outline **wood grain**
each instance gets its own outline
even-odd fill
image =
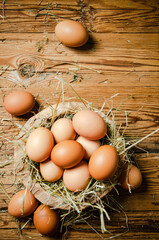
[[[25,123],[34,113],[29,113],[22,117],[12,117],[4,110],[3,99],[5,95],[14,90],[23,88],[33,93],[37,101],[34,111],[36,113],[51,104],[56,104],[61,90],[61,85],[58,86],[57,72],[61,74],[62,78],[73,87],[78,94],[99,109],[103,106],[103,111],[106,115],[111,108],[121,110],[116,112],[116,118],[117,125],[131,143],[140,139],[159,128],[159,63],[158,59],[159,53],[159,4],[157,0],[138,1],[130,0],[125,1],[121,0],[103,1],[95,0],[83,1],[59,0],[51,2],[37,0],[33,1],[29,0],[7,0],[4,7],[5,18],[3,22],[2,2],[0,6],[0,109],[0,141],[0,164],[4,165],[7,161],[12,161],[14,150],[13,141]],[[135,162],[141,170],[143,177],[142,187],[131,194],[118,188],[119,196],[114,190],[109,197],[109,202],[113,198],[121,205],[120,213],[107,208],[111,220],[106,222],[106,227],[113,235],[108,232],[103,234],[100,229],[99,212],[95,212],[93,217],[89,218],[87,223],[76,224],[59,234],[54,239],[84,240],[101,239],[109,239],[114,236],[118,239],[136,240],[141,239],[150,239],[155,240],[159,239],[159,132],[138,144],[137,148],[133,148]],[[18,231],[18,223],[22,226],[28,219],[23,220],[19,223],[7,213],[8,197],[5,192],[11,197],[15,191],[13,162],[0,168],[0,183],[1,187],[0,194],[0,240],[21,239]],[[90,37],[86,45],[78,49],[67,48],[58,42],[54,32],[55,25],[64,18],[78,20],[87,27]],[[22,231],[24,240],[30,238],[39,239],[50,239],[40,235],[34,227],[31,219]],[[64,83],[65,97],[69,102],[77,96],[70,86]],[[112,203],[113,207],[117,208],[116,204]],[[97,234],[92,228],[98,232]]]
[[[21,1],[20,3],[16,2],[14,4],[10,1],[6,4],[6,8],[9,14],[6,13],[6,16],[10,24],[8,26],[7,31],[4,24],[1,31],[4,32],[8,31],[15,32],[24,32],[41,32],[45,31],[52,32],[55,25],[56,24],[55,17],[51,15],[54,14],[64,18],[81,19],[88,26],[91,31],[96,32],[117,32],[115,33],[124,32],[122,33],[129,32],[133,33],[138,32],[142,32],[146,33],[149,32],[153,33],[158,32],[156,27],[158,26],[158,13],[157,1],[151,1],[151,3],[145,3],[145,1],[139,1],[141,2],[136,4],[132,1],[128,1],[123,4],[124,1],[119,1],[118,3],[115,1],[106,3],[103,0],[99,6],[97,2],[90,1],[89,3],[86,1],[71,1],[67,3],[60,1],[52,5],[53,9],[49,8],[46,3],[38,6],[39,1],[36,1],[35,4],[31,3],[30,5]],[[42,8],[48,8],[49,11],[45,10],[39,12],[42,14],[46,13],[51,14],[48,17],[48,22],[44,25],[45,20],[44,15],[40,15],[35,19],[37,11]]]

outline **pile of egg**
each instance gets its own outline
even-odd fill
[[[62,177],[66,188],[71,191],[80,191],[86,188],[92,176],[95,180],[105,180],[113,176],[117,170],[119,158],[116,150],[113,146],[107,145],[101,145],[100,139],[106,135],[107,129],[106,123],[99,114],[90,110],[86,109],[78,112],[74,115],[72,120],[68,118],[61,118],[56,120],[53,124],[50,130],[44,127],[40,127],[34,130],[28,137],[26,145],[26,153],[31,160],[40,163],[40,172],[42,176],[46,181],[53,182],[57,181]]]
[[[87,187],[91,177],[97,180],[102,181],[111,178],[115,173],[118,167],[119,157],[115,148],[109,145],[101,145],[101,139],[107,134],[107,125],[101,116],[97,112],[86,109],[78,112],[74,115],[72,120],[68,118],[60,118],[55,121],[50,130],[44,127],[40,127],[32,131],[27,139],[26,148],[27,155],[31,160],[40,164],[40,173],[45,180],[49,182],[55,182],[62,178],[67,189],[73,192],[81,191]],[[48,206],[41,204],[39,207],[39,202],[29,190],[25,189],[14,194],[9,203],[8,208],[8,212],[15,217],[24,217],[29,216],[34,213],[33,217],[34,225],[41,234],[46,235],[53,235],[56,233],[59,223],[59,218],[57,212]],[[4,104],[6,111],[13,115],[20,116],[30,111],[34,106],[35,100],[32,94],[26,91],[21,90],[21,91],[14,92],[5,97]],[[140,171],[135,165],[125,164],[119,180],[120,185],[125,189],[136,189],[142,184],[142,176]]]

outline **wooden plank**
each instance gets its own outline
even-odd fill
[[[84,231],[81,225],[81,229],[79,226],[79,229],[70,231],[66,233],[65,234],[66,239],[72,240],[75,239],[83,240],[84,239],[91,239],[91,240],[95,239],[100,240],[101,238],[105,238],[104,239],[118,235],[120,236],[118,238],[119,240],[124,239],[131,239],[129,240],[136,239],[150,239],[149,236],[151,236],[151,239],[154,240],[158,239],[159,234],[157,233],[159,232],[155,231],[146,230],[146,226],[144,227],[142,231],[140,227],[138,231],[138,229],[135,229],[137,230],[132,232],[131,229],[127,232],[126,231],[128,230],[123,229],[115,230],[110,229],[112,232],[112,234],[101,234],[100,232],[100,236],[96,233],[93,232],[90,228],[86,230],[85,228]],[[16,229],[0,229],[0,232],[2,239],[17,239],[18,234],[18,230]],[[24,233],[23,239],[28,239],[29,237],[33,238],[37,240],[38,239],[42,237],[41,236],[38,232],[37,234],[37,230],[33,229],[27,230],[28,229],[24,230],[23,231],[23,235]],[[54,239],[61,240],[62,234],[59,234],[55,237],[57,238],[51,238],[52,239]],[[49,238],[44,236],[42,238],[44,240],[48,240]]]
[[[60,47],[63,48],[63,51],[73,52],[77,51],[79,55],[84,54],[89,51],[93,55],[97,55],[104,54],[108,51],[109,54],[111,54],[111,51],[120,48],[120,51],[125,50],[125,54],[128,53],[128,49],[132,51],[138,49],[141,51],[140,56],[144,57],[143,51],[147,51],[153,49],[157,51],[152,53],[155,54],[156,52],[156,58],[157,60],[158,47],[159,43],[158,42],[158,33],[147,33],[146,35],[142,33],[133,33],[135,34],[127,33],[123,33],[125,34],[119,33],[118,34],[112,33],[107,34],[97,33],[89,33],[90,39],[85,48],[84,46],[79,49],[82,50],[86,50],[81,52],[80,50],[68,48],[61,44]],[[44,33],[15,33],[11,32],[1,33],[0,39],[1,43],[5,48],[5,44],[10,43],[11,45],[13,41],[16,46],[18,40],[18,44],[25,44],[28,40],[28,46],[32,44],[32,48],[34,46],[35,50],[37,50],[34,44],[39,41],[44,41],[47,36],[48,42],[44,44],[44,51],[48,51],[51,45],[54,53],[55,47],[55,41],[59,45],[57,39],[54,34],[54,29],[51,34],[46,32]],[[94,49],[92,50],[89,46],[94,44]],[[8,44],[8,47],[13,51],[14,49]],[[25,47],[24,52],[29,51]],[[106,48],[106,52],[103,52],[103,48]],[[8,51],[7,48],[6,46],[6,51]],[[148,56],[151,57],[152,55]],[[0,53],[3,54],[3,52]],[[57,55],[57,50],[56,53]]]
[[[125,3],[125,6],[121,7],[119,2],[116,6],[111,7],[104,4],[99,8],[97,4],[95,6],[92,1],[91,4],[79,2],[76,4],[70,4],[69,8],[66,4],[53,5],[53,10],[48,9],[41,12],[40,13],[54,14],[66,18],[80,19],[89,27],[90,31],[97,32],[106,32],[104,33],[113,32],[124,32],[122,33],[129,32],[133,33],[140,32],[151,32],[155,33],[158,32],[156,26],[158,26],[158,13],[157,3],[151,4],[146,4],[143,0],[138,6],[134,4],[130,7],[132,2]],[[9,31],[14,32],[43,32],[44,30],[51,33],[56,23],[56,18],[53,16],[48,16],[49,20],[47,19],[45,24],[45,16],[39,16],[36,20],[35,17],[38,12],[37,10],[41,8],[37,3],[29,5],[29,2],[27,5],[23,3],[15,5],[8,2],[5,5],[5,9],[6,18],[5,22],[1,26],[1,32],[5,32]],[[44,8],[49,8],[46,4]],[[114,0],[114,6],[116,3]],[[6,24],[8,25],[6,29]]]
[[[86,56],[89,51],[90,55],[86,57],[88,57],[97,55],[98,57],[106,55],[107,56],[113,56],[116,52],[116,56],[120,48],[120,54],[128,57],[130,53],[135,53],[135,57],[142,57],[142,59],[147,57],[158,60],[158,48],[159,44],[158,39],[158,33],[152,35],[151,33],[145,34],[140,33],[132,34],[126,33],[128,34],[117,34],[111,33],[106,35],[101,33],[102,34],[96,33],[90,33],[90,39],[86,45],[78,49],[70,48],[63,45],[59,45],[53,29],[51,34],[46,32],[47,33],[15,33],[9,32],[5,33],[1,33],[1,40],[0,45],[5,48],[6,52],[6,58],[9,54],[10,50],[12,54],[16,53],[16,49],[22,50],[23,49],[25,53],[30,53],[30,48],[34,49],[33,50],[32,54],[38,53],[37,42],[44,41],[43,48],[41,53],[48,54],[47,58],[51,54],[50,47],[55,56],[55,60],[58,55],[66,57],[66,53],[72,55],[77,52],[81,56]],[[61,48],[60,55],[57,49],[57,47]],[[48,42],[45,42],[47,37]],[[106,50],[103,53],[103,48]],[[23,48],[27,46],[25,45],[29,46],[27,48]],[[151,55],[149,54],[152,50]],[[3,52],[1,51],[2,56]],[[14,48],[12,47],[14,44]]]
[[[1,65],[5,67],[10,66],[2,76],[2,77],[6,82],[6,78],[11,80],[13,78],[22,85],[25,79],[17,70],[22,65],[28,65],[28,61],[30,62],[30,66],[33,71],[31,82],[38,78],[42,80],[46,79],[50,80],[51,76],[51,73],[55,74],[55,72],[60,71],[68,72],[68,68],[76,67],[74,66],[64,65],[60,67],[55,67],[52,69],[45,70],[43,74],[44,69],[60,62],[62,57],[63,62],[73,62],[78,65],[82,65],[82,73],[94,74],[92,72],[100,70],[104,73],[99,76],[99,74],[93,75],[94,80],[100,77],[99,83],[105,80],[106,82],[111,84],[114,83],[118,85],[121,84],[120,78],[115,75],[120,72],[121,76],[124,81],[121,83],[130,85],[134,84],[134,79],[137,86],[141,86],[142,84],[158,86],[157,72],[158,68],[157,51],[155,50],[158,46],[157,35],[155,35],[153,41],[149,38],[143,43],[144,36],[137,35],[130,41],[129,52],[128,49],[128,42],[120,35],[118,39],[113,34],[107,42],[108,46],[105,44],[102,38],[101,39],[102,44],[98,44],[98,46],[94,53],[92,50],[80,53],[75,50],[71,50],[63,46],[60,47],[57,53],[57,45],[49,41],[44,47],[42,53],[38,53],[38,45],[39,41],[26,41],[18,40],[18,45],[16,39],[8,42],[2,42],[0,45],[1,54],[0,61]],[[90,81],[93,76],[85,76],[86,79]],[[151,75],[157,77],[150,81],[149,79]],[[141,44],[146,47],[139,48],[134,46],[141,46]],[[102,53],[103,48],[109,49]],[[130,34],[126,38],[131,39]],[[116,48],[112,48],[115,43]],[[3,50],[5,53],[5,58],[3,55]],[[5,39],[5,35],[1,37]],[[126,81],[129,77],[130,81]],[[85,68],[92,68],[89,70]],[[137,40],[141,38],[141,41]],[[53,50],[50,52],[50,48]],[[118,54],[120,51],[120,57]],[[78,58],[76,57],[78,52]],[[148,83],[144,82],[147,80]],[[33,72],[37,72],[37,74]]]
[[[159,219],[158,213],[154,216],[153,217],[154,213],[153,211],[145,212],[145,211],[141,213],[143,214],[142,218],[138,212],[130,213],[125,212],[126,216],[121,212],[117,214],[113,213],[110,213],[110,217],[111,219],[110,221],[106,221],[106,226],[109,231],[113,231],[114,233],[125,229],[126,230],[128,225],[130,230],[133,229],[133,224],[136,231],[140,228],[139,232],[149,231],[153,231],[157,233],[157,226]],[[8,214],[7,217],[5,213],[1,213],[0,216],[1,216],[0,227],[6,230],[10,228],[15,229],[17,228],[17,224],[16,219],[12,217]],[[29,229],[33,230],[35,228],[32,221],[32,216],[31,218],[27,217],[29,218],[21,219],[20,227],[21,226],[22,228],[24,224],[28,222],[29,223],[25,225],[24,231]],[[94,228],[101,233],[101,230],[99,224],[99,215],[96,211],[96,220],[90,219],[87,220],[88,224],[91,224],[92,228]],[[82,232],[87,231],[91,232],[91,230],[88,225],[86,225],[79,223],[81,224],[73,225],[73,229],[77,231],[78,231],[80,228]],[[154,227],[153,225],[154,222]],[[156,227],[155,225],[156,222]]]
[[[60,6],[62,6],[67,9],[73,8],[81,8],[82,6],[86,8],[92,5],[96,8],[99,9],[126,9],[124,10],[133,9],[151,9],[157,7],[158,7],[158,2],[157,0],[151,1],[146,0],[146,1],[141,0],[136,2],[136,1],[131,0],[127,1],[121,0],[115,1],[117,0],[107,1],[101,1],[99,6],[99,1],[97,0],[82,1],[76,2],[77,1],[68,0],[66,4],[66,2],[62,0],[58,0],[58,1],[52,3],[54,7],[55,5],[58,10],[58,6],[61,10],[62,7]],[[13,2],[10,0],[8,0],[5,6],[5,7],[10,9],[23,8],[27,8],[28,5],[37,8],[43,7],[48,5],[47,1],[44,1],[34,0],[34,4],[32,0],[27,0],[27,3],[26,1],[16,0]]]

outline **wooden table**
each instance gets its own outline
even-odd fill
[[[13,168],[12,164],[13,156],[13,141],[20,129],[32,114],[28,114],[23,117],[13,117],[5,111],[3,104],[3,97],[11,91],[19,89],[26,89],[35,95],[40,110],[51,104],[57,103],[62,87],[61,78],[70,85],[64,83],[65,101],[70,101],[78,95],[100,109],[103,105],[103,112],[107,113],[112,108],[116,108],[118,113],[116,117],[117,125],[121,127],[121,133],[125,128],[125,137],[136,141],[158,129],[159,121],[159,100],[158,61],[159,37],[158,33],[159,13],[159,5],[157,0],[142,1],[124,0],[98,0],[82,1],[60,0],[47,2],[38,0],[31,1],[26,0],[5,1],[1,1],[0,24],[0,75],[1,88],[0,92],[1,124],[1,169],[0,216],[0,239],[49,239],[46,237],[42,237],[33,226],[32,221],[28,222],[22,231],[22,236],[17,231],[29,220],[17,221],[7,213],[8,196],[12,196],[15,190]],[[159,138],[159,131],[138,144],[138,148],[134,148],[134,158],[143,175],[143,182],[142,187],[131,194],[118,188],[119,195],[115,192],[111,194],[121,207],[119,212],[107,209],[111,219],[105,223],[109,232],[101,233],[100,226],[99,213],[95,212],[96,218],[88,219],[88,223],[76,224],[64,233],[57,235],[56,239],[79,239],[83,240],[104,239],[110,239],[119,235],[117,239],[159,239],[159,150],[158,146]],[[90,37],[86,45],[77,49],[71,49],[59,43],[54,33],[55,25],[64,18],[79,20],[87,27]]]

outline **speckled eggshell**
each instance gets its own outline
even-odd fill
[[[84,189],[85,189],[88,184],[91,177],[89,173],[88,166],[87,162],[85,161],[81,161],[79,164],[74,167],[69,169],[65,169],[64,172],[63,177],[63,181],[66,187],[71,191],[80,191]]]
[[[88,40],[88,35],[87,31],[80,22],[75,21],[71,20],[65,20],[58,23],[55,28],[55,34],[59,41],[63,43],[65,45],[71,47],[79,47],[85,44]]]
[[[4,106],[7,112],[11,113],[10,114],[18,116],[23,115],[27,113],[33,108],[35,104],[35,100],[32,94],[28,92],[23,90],[19,90],[11,93],[6,96],[5,95],[4,102]]]
[[[42,127],[38,127],[40,128],[35,129],[29,136],[27,140],[26,147],[26,151],[29,157],[32,161],[38,162],[42,162],[46,160],[49,156],[54,145],[54,140],[52,132],[46,128]]]
[[[100,146],[92,155],[89,161],[89,171],[92,177],[97,180],[105,180],[113,176],[117,170],[119,158],[117,152],[115,148],[109,145],[102,145],[104,146]]]
[[[54,146],[51,153],[51,160],[58,166],[62,168],[69,168],[73,167],[79,163],[82,159],[84,155],[85,151],[81,144],[73,140],[66,140],[64,141],[63,141]]]
[[[8,206],[8,210],[9,214],[15,217],[25,217],[31,215],[37,207],[38,206],[38,202],[32,193],[29,190],[25,190],[25,189],[16,193],[11,199]]]
[[[100,139],[104,137],[107,131],[107,127],[105,122],[101,116],[97,113],[93,111],[87,109],[77,112],[74,116],[72,122],[73,122],[73,126],[76,132],[80,135],[90,140],[96,140]]]
[[[58,228],[59,224],[59,217],[56,211],[52,209],[48,206],[41,204],[36,210],[34,213],[33,220],[35,226],[38,231],[43,235],[51,236],[55,235],[56,232]]]

